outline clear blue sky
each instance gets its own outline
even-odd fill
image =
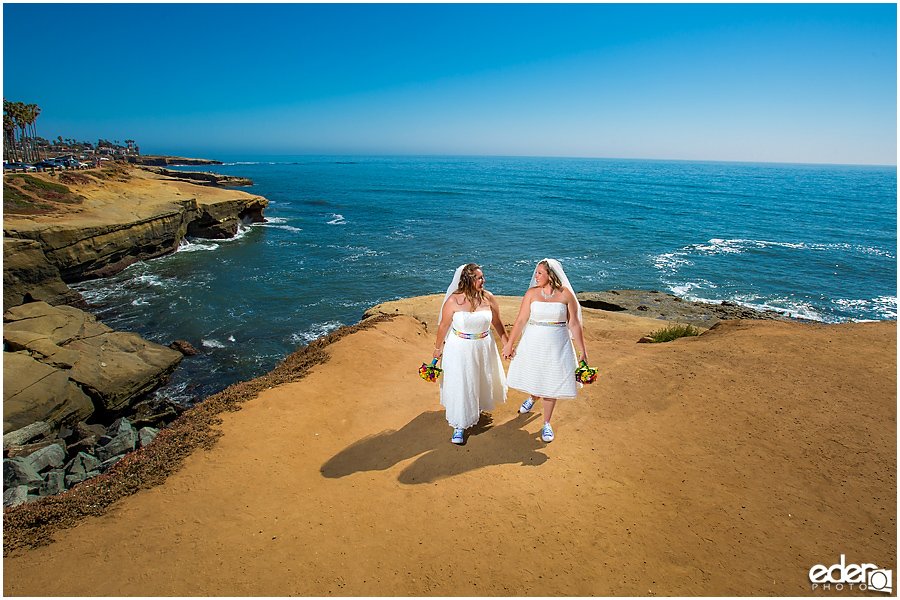
[[[392,154],[507,155],[868,164],[897,164],[897,4],[227,4],[3,4],[3,94],[6,99],[40,105],[37,134],[50,138],[137,140],[142,152],[207,157],[238,154]]]

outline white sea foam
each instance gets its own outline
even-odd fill
[[[206,347],[213,348],[226,348],[225,344],[217,340],[213,339],[202,339],[201,344]]]
[[[184,405],[188,405],[195,400],[195,397],[185,393],[189,384],[186,380],[181,382],[173,383],[157,389],[153,394],[156,399],[166,399]]]
[[[790,317],[822,322],[826,320],[820,311],[806,301],[787,296],[762,298],[756,294],[736,294],[727,300],[760,311],[775,311]]]
[[[679,297],[693,301],[707,302],[707,300],[703,300],[696,298],[690,296],[690,292],[695,289],[706,288],[714,288],[716,287],[708,282],[697,283],[699,282],[687,282],[682,284],[669,284],[669,288],[673,294]],[[719,301],[710,301],[716,303]]]
[[[818,251],[832,251],[839,250],[890,258],[895,258],[895,253],[890,250],[862,245],[854,245],[847,243],[816,243],[794,242],[779,242],[767,240],[735,239],[726,239],[714,238],[703,244],[693,244],[682,249],[687,252],[696,251],[707,254],[741,254],[750,249],[758,249],[777,248]]]
[[[295,226],[287,225],[267,225],[268,228],[275,229],[280,229],[292,232],[301,232],[304,230]]]
[[[867,312],[871,311],[877,314],[881,320],[897,320],[897,296],[882,296],[871,300],[855,299],[841,299],[835,300],[835,304],[853,312],[858,312],[861,310]]]
[[[165,287],[164,283],[158,276],[154,275],[139,275],[132,279],[132,282],[147,286]]]
[[[218,244],[200,239],[182,239],[180,242],[176,252],[210,251],[218,248]]]
[[[239,223],[236,233],[230,238],[226,238],[218,241],[230,243],[240,240],[248,234],[251,230],[251,226],[246,225],[242,223]]]
[[[131,301],[131,305],[134,306],[140,306],[149,305],[150,303],[142,297],[139,297]]]
[[[775,247],[797,249],[802,248],[806,245],[799,243],[777,242],[761,240],[731,239],[722,239],[714,238],[709,240],[706,244],[697,244],[689,246],[686,248],[710,254],[740,254],[751,248],[755,248],[759,249],[764,248]]]
[[[332,225],[340,225],[347,224],[347,222],[343,216],[339,214],[335,213],[329,213],[331,220],[326,223]]]
[[[693,266],[695,263],[691,260],[687,258],[685,253],[681,252],[673,252],[659,255],[653,258],[654,265],[657,269],[668,270],[674,270],[680,267],[687,266]]]
[[[825,320],[819,311],[806,304],[785,298],[780,298],[761,301],[757,296],[737,296],[726,299],[726,301],[759,311],[774,311],[789,317],[821,322]],[[708,282],[705,282],[701,285],[690,283],[679,286],[669,286],[673,294],[691,302],[698,302],[717,305],[722,303],[723,299],[711,298],[690,294],[691,289],[707,289],[717,287]]]
[[[311,342],[341,327],[342,323],[335,320],[313,324],[305,331],[293,333],[290,337],[290,342],[296,345],[307,345]]]

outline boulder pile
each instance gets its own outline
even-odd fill
[[[51,426],[44,422],[38,422],[4,435],[3,484],[3,507],[10,507],[58,494],[108,470],[128,453],[153,441],[160,429],[170,423],[181,410],[171,405],[161,409],[158,401],[148,401],[132,419],[120,417],[107,426],[78,422],[74,427],[61,429],[54,435]],[[156,412],[154,417],[146,412]]]
[[[149,443],[160,429],[173,421],[184,408],[167,400],[148,397],[149,392],[165,382],[183,358],[183,353],[145,340],[136,334],[115,331],[97,321],[94,316],[70,306],[52,306],[44,302],[31,302],[11,309],[4,314],[4,412],[4,506],[11,506],[58,493],[88,478],[103,472],[128,452]]]

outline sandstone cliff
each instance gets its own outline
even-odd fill
[[[43,302],[32,302],[9,310],[4,315],[4,374],[3,378],[4,434],[39,421],[47,422],[53,430],[72,426],[96,413],[113,414],[127,407],[132,401],[163,383],[184,357],[180,352],[142,339],[137,334],[117,332],[97,321],[92,315],[68,306],[53,307]]]
[[[40,180],[55,188],[66,185],[78,202],[54,202],[53,197],[37,196],[29,205],[28,190],[21,186],[14,190],[21,196],[20,209],[31,214],[4,213],[4,433],[42,421],[54,430],[72,425],[93,415],[95,419],[119,413],[166,380],[182,359],[182,353],[144,340],[135,334],[113,331],[76,307],[87,308],[83,298],[65,283],[111,275],[138,261],[174,252],[185,235],[219,239],[233,236],[241,223],[263,222],[267,199],[243,192],[202,186],[183,181],[174,181],[140,169],[120,164],[75,174],[34,173],[33,189],[41,189]]]
[[[160,256],[174,251],[185,236],[224,238],[234,236],[241,222],[259,222],[264,220],[263,211],[269,202],[264,198],[239,191],[202,187],[187,182],[166,180],[155,174],[137,169],[121,169],[104,178],[83,176],[68,187],[86,198],[81,205],[66,205],[49,214],[31,215],[4,215],[4,236],[38,241],[48,263],[57,268],[62,281],[71,282],[111,275],[138,261]],[[37,177],[53,177],[47,173]]]
[[[222,175],[210,172],[186,171],[179,171],[151,166],[144,166],[142,169],[170,179],[187,181],[196,184],[223,187],[244,187],[253,185],[253,181],[247,178],[228,175]]]
[[[47,260],[40,243],[36,241],[4,237],[3,254],[3,311],[28,302],[43,301],[51,305],[63,304],[81,307],[86,307],[84,300],[78,292],[69,288],[61,279],[59,269]]]

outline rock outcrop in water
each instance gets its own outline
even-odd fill
[[[720,321],[735,319],[788,320],[798,320],[777,311],[762,311],[729,302],[717,304],[692,301],[688,301],[671,294],[656,291],[636,290],[611,290],[603,292],[578,292],[577,296],[582,307],[601,309],[612,312],[623,312],[638,316],[661,319],[708,329]]]
[[[210,172],[184,171],[175,171],[159,167],[141,167],[146,170],[171,179],[185,181],[201,185],[207,185],[221,187],[238,187],[253,186],[253,181],[247,178],[228,175],[222,175]]]

